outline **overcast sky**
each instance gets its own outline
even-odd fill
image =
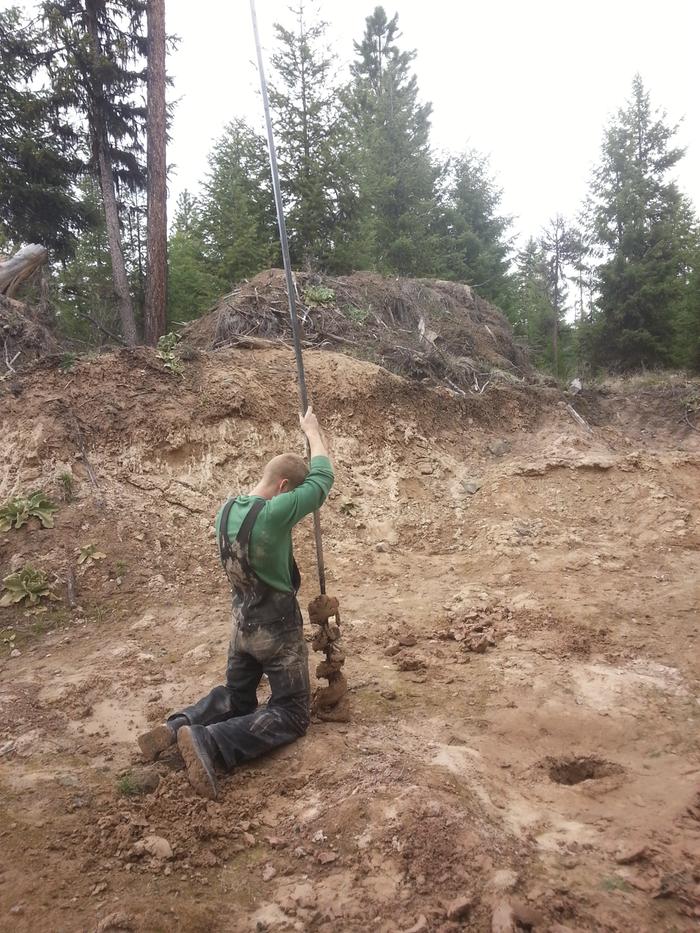
[[[680,122],[679,141],[688,151],[677,169],[678,181],[700,210],[700,77],[699,70],[700,2],[693,0],[493,0],[457,2],[450,0],[399,0],[386,6],[388,14],[399,13],[402,47],[417,49],[415,66],[422,98],[433,104],[433,146],[440,152],[455,152],[471,145],[486,153],[504,193],[503,209],[514,216],[518,237],[536,234],[555,212],[574,217],[583,199],[608,118],[628,97],[634,73],[640,71],[655,104],[666,110],[672,122]],[[178,100],[168,158],[173,167],[170,189],[171,203],[185,187],[195,191],[206,170],[206,157],[226,121],[242,115],[263,129],[248,0],[166,0],[167,29],[181,38],[178,50],[171,55],[168,67],[175,80],[171,95]],[[338,61],[346,61],[353,55],[352,42],[362,36],[365,16],[373,10],[374,0],[322,0],[316,4],[330,25],[329,34]],[[278,0],[256,0],[265,56],[269,62],[275,19],[289,22],[288,3]],[[13,3],[0,0],[2,8]]]
[[[433,103],[433,146],[439,151],[457,151],[471,145],[487,153],[504,194],[504,209],[514,216],[517,235],[535,234],[556,211],[573,217],[583,200],[607,119],[629,96],[633,75],[639,70],[652,94],[652,102],[666,110],[672,122],[681,122],[678,139],[688,150],[677,171],[678,180],[700,210],[700,3],[695,0],[578,0],[482,0],[476,3],[447,0],[398,0],[385,6],[389,16],[398,11],[402,46],[418,51],[414,65],[422,98]],[[179,98],[168,159],[175,164],[171,187],[173,197],[186,187],[195,189],[206,169],[206,155],[226,120],[242,115],[263,127],[248,0],[167,0],[168,28],[182,39],[168,66],[175,79],[174,95]],[[365,16],[374,9],[374,0],[322,0],[317,5],[330,26],[329,35],[339,61],[353,55],[352,42],[362,36]],[[288,3],[277,0],[256,0],[266,61],[273,45],[273,21],[289,21]]]

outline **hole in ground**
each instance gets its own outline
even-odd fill
[[[546,766],[550,779],[557,783],[567,785],[574,785],[587,780],[594,780],[622,773],[624,768],[614,763],[593,756],[584,756],[578,757],[566,756],[564,757],[547,759]]]

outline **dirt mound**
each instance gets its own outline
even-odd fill
[[[498,309],[480,297],[468,285],[438,280],[386,277],[373,273],[362,272],[340,277],[303,273],[295,274],[298,308],[305,345],[332,348],[378,363],[396,373],[413,378],[442,383],[461,393],[467,389],[480,391],[486,382],[521,381],[535,377],[524,350],[515,342],[510,325]],[[215,310],[185,328],[185,339],[193,346],[208,349],[236,345],[253,345],[261,339],[290,340],[290,327],[283,271],[274,269],[263,272],[222,298]]]

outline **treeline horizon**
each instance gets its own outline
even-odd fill
[[[296,268],[334,275],[366,270],[387,274],[439,278],[464,282],[502,309],[542,369],[560,377],[603,369],[618,371],[671,367],[700,369],[700,229],[695,207],[670,176],[684,153],[675,143],[676,128],[655,108],[639,74],[632,79],[630,96],[603,130],[600,157],[577,217],[556,216],[516,251],[511,218],[502,211],[502,192],[485,156],[474,147],[440,159],[430,145],[431,104],[422,101],[413,65],[416,52],[401,47],[398,13],[391,17],[379,6],[366,18],[364,35],[352,44],[348,79],[339,80],[324,21],[310,16],[300,0],[290,28],[277,23],[270,65],[270,92],[292,261]],[[183,191],[176,204],[168,241],[168,317],[171,327],[199,316],[235,284],[281,262],[265,138],[240,117],[229,121],[213,145],[197,192]],[[59,251],[52,289],[62,328],[90,344],[104,331],[119,332],[101,192],[87,158],[85,172],[66,175],[67,200],[83,220],[67,222],[65,240],[52,246]],[[145,282],[143,180],[134,170],[121,189],[120,214],[126,262],[135,306],[141,309]],[[0,234],[9,243],[21,243],[29,225],[6,207],[0,193]],[[116,21],[123,28],[140,13],[137,0],[119,0]],[[23,77],[0,66],[0,79],[17,90]],[[0,52],[8,46],[8,14],[0,14]],[[138,130],[130,137],[136,164],[142,152]],[[115,89],[132,103],[136,84]],[[118,132],[108,130],[113,147],[119,142]],[[130,115],[137,130],[141,115]],[[14,31],[22,25],[15,13]]]

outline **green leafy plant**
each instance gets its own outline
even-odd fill
[[[120,795],[125,796],[136,796],[139,792],[139,788],[132,774],[131,773],[127,773],[117,780],[117,790]]]
[[[77,549],[78,555],[78,565],[85,565],[86,568],[92,565],[95,561],[105,559],[107,555],[103,552],[97,550],[97,545],[93,544],[88,544]]]
[[[60,370],[66,372],[70,372],[75,364],[77,358],[75,353],[67,352],[63,354],[58,364]]]
[[[11,498],[0,506],[0,533],[10,530],[13,526],[18,529],[28,522],[31,517],[38,518],[43,528],[50,528],[54,526],[53,515],[59,508],[40,491],[35,491],[27,496],[19,495]]]
[[[345,310],[346,316],[356,323],[363,324],[368,320],[370,313],[369,309],[365,308],[359,308],[355,306],[348,306]]]
[[[157,354],[163,364],[164,368],[170,372],[181,375],[183,371],[182,362],[176,350],[177,345],[181,336],[174,332],[170,332],[159,339],[157,345]]]
[[[3,580],[3,593],[0,597],[0,607],[6,607],[20,602],[25,599],[33,606],[43,598],[57,599],[50,586],[44,572],[27,566],[21,570],[6,576]]]
[[[333,303],[335,299],[335,291],[327,287],[320,285],[310,285],[304,291],[304,296],[305,302],[309,307],[322,306],[328,305]]]

